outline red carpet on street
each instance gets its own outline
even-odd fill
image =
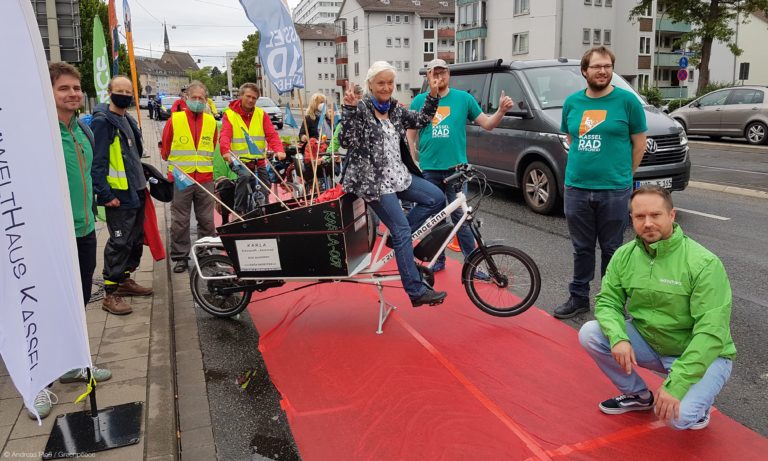
[[[581,348],[575,330],[534,307],[518,317],[496,318],[479,311],[468,299],[460,282],[460,265],[449,258],[447,270],[437,276],[436,287],[450,293],[443,306],[412,308],[401,288],[385,288],[387,299],[399,307],[386,322],[382,336],[375,333],[378,310],[377,296],[374,287],[347,283],[323,284],[296,291],[297,283],[255,294],[248,310],[260,334],[260,349],[280,395],[303,460],[540,460],[544,459],[625,460],[764,460],[768,451],[768,440],[714,410],[710,427],[700,431],[675,431],[658,422],[652,411],[610,416],[599,413],[598,402],[618,393]],[[644,375],[654,391],[662,380],[649,372]]]

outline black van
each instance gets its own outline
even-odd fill
[[[499,126],[489,133],[471,121],[467,126],[467,149],[468,161],[484,172],[491,181],[522,189],[528,206],[535,212],[546,214],[552,212],[564,189],[564,176],[568,150],[567,137],[560,130],[563,103],[569,95],[586,87],[586,82],[581,73],[579,61],[562,58],[554,60],[514,61],[492,60],[450,65],[450,87],[470,92],[486,113],[496,112],[501,90],[514,100],[515,106],[503,119]],[[645,107],[648,130],[647,150],[635,176],[635,187],[649,183],[657,184],[673,191],[685,190],[689,182],[690,166],[686,134],[681,125],[659,110],[647,104],[623,78],[614,73],[613,85],[635,94]],[[422,91],[427,90],[425,81]]]

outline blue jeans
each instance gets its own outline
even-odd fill
[[[680,403],[680,419],[672,419],[672,426],[677,429],[687,429],[703,417],[713,404],[716,397],[729,378],[732,370],[732,361],[719,356],[709,367],[701,379],[690,387]],[[579,339],[581,344],[603,372],[623,394],[636,394],[648,389],[646,384],[634,368],[629,376],[612,356],[610,343],[602,331],[598,322],[593,320],[584,324],[579,331]],[[668,374],[677,356],[662,356],[652,349],[636,329],[631,321],[627,319],[626,324],[629,341],[633,348],[638,366],[664,374]]]
[[[444,184],[442,181],[456,171],[455,170],[423,170],[424,178],[439,188],[444,194],[445,198],[445,202],[450,203],[456,199],[456,193],[452,185]],[[466,258],[475,248],[475,239],[466,221],[460,228],[457,233],[459,244],[464,257]],[[462,210],[458,209],[451,214],[451,219],[454,224],[462,218]],[[435,264],[445,263],[445,253],[442,253]],[[465,183],[463,190],[464,194],[467,195],[467,188]]]
[[[569,291],[572,297],[589,298],[590,284],[594,277],[595,259],[595,243],[599,243],[601,251],[601,276],[603,276],[610,260],[616,250],[623,242],[623,234],[628,221],[629,212],[628,208],[631,188],[612,190],[590,190],[566,186],[564,197],[564,209],[570,235],[574,250],[573,255],[574,272],[572,281],[569,285]]]
[[[421,281],[421,276],[414,261],[413,248],[411,239],[412,229],[418,229],[427,219],[442,209],[445,199],[441,191],[423,178],[412,175],[412,181],[410,186],[402,192],[386,194],[382,196],[377,200],[368,203],[379,218],[390,231],[398,269],[405,290],[411,299],[418,298],[426,292],[427,288]],[[409,201],[416,204],[406,217],[400,204],[400,200]]]

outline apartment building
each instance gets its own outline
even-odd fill
[[[301,0],[297,6],[292,10],[293,20],[294,23],[309,24],[319,24],[328,23],[333,24],[341,6],[344,1],[338,0]]]
[[[434,58],[441,58],[450,63],[455,62],[455,25],[453,0],[345,0],[336,21],[336,48],[337,84],[342,92],[347,80],[364,86],[367,70],[374,61],[384,60],[390,62],[398,71],[394,97],[407,105],[419,91],[423,80],[418,70]]]
[[[710,65],[710,81],[717,82],[729,82],[734,84],[755,85],[768,85],[768,60],[765,59],[766,53],[762,48],[762,44],[768,43],[768,15],[764,12],[756,12],[751,14],[746,23],[738,22],[732,25],[735,31],[734,42],[744,52],[739,56],[735,56],[726,44],[718,41],[713,44],[710,62],[718,65]],[[743,64],[749,68],[747,79],[740,78],[740,71]]]
[[[295,24],[296,32],[300,39],[302,52],[304,60],[305,85],[303,98],[305,102],[309,102],[309,96],[317,92],[323,93],[327,97],[339,102],[339,90],[336,85],[335,38],[335,24]]]
[[[497,58],[522,60],[549,59],[560,57],[578,59],[592,46],[604,45],[612,49],[617,56],[616,71],[638,89],[648,86],[658,86],[665,98],[686,97],[689,89],[694,93],[696,73],[692,66],[687,67],[688,77],[683,83],[677,79],[680,58],[685,56],[683,44],[678,43],[683,33],[690,31],[690,24],[673,23],[655,3],[644,15],[632,21],[628,20],[630,11],[637,3],[632,0],[456,0],[457,29],[456,34],[458,63]]]

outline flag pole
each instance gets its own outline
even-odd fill
[[[305,133],[307,137],[307,142],[305,146],[305,152],[309,151],[310,158],[312,156],[312,151],[311,146],[310,139],[308,135],[308,128],[306,118],[306,116],[302,116]],[[305,202],[307,201],[306,196],[306,184],[303,173],[303,161],[301,170],[300,168],[302,182],[304,185],[303,189]],[[298,91],[299,106],[302,111],[305,111],[303,104],[302,96],[301,95],[302,91]],[[313,188],[311,192],[310,198],[309,205],[311,205],[313,201],[314,187],[313,183]]]
[[[280,198],[277,194],[272,191],[270,187],[268,187],[256,173],[248,168],[243,162],[234,152],[230,152],[229,155],[234,157],[239,162],[240,162],[244,169],[245,169],[259,182],[262,187],[267,189],[286,209],[290,209]],[[270,168],[272,167],[265,154],[265,161]]]
[[[301,161],[301,166],[299,169],[299,175],[302,181],[302,189],[304,201],[304,205],[308,204],[307,203],[306,198],[304,181],[303,172],[303,155]],[[299,152],[299,147],[298,145],[299,139],[297,134],[296,141],[294,147],[296,151],[296,155],[301,155]],[[290,99],[287,103],[288,109],[292,117],[292,107]],[[299,198],[297,195],[296,199],[298,200]]]
[[[197,181],[184,171],[177,165],[173,162],[167,162],[172,166],[177,169],[195,184],[198,186],[208,194],[215,200],[225,208],[233,215],[240,220],[244,222],[244,218],[230,208],[221,200],[203,186]]]

